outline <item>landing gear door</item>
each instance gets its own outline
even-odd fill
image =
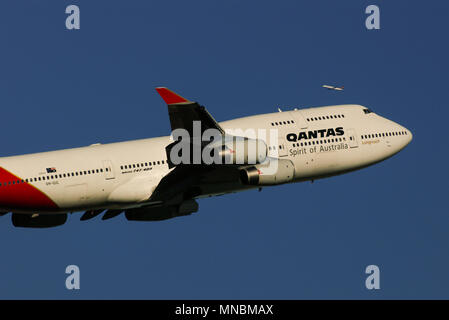
[[[108,180],[115,179],[115,176],[112,163],[110,160],[103,160],[103,172],[106,180]]]
[[[354,129],[347,129],[347,131],[349,146],[351,148],[356,148],[358,147],[358,143],[357,136]]]
[[[294,111],[289,111],[290,116],[293,118],[298,128],[302,129],[306,129],[308,126],[308,124],[302,114],[300,110],[296,110]]]

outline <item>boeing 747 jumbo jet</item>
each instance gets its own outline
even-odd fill
[[[170,136],[107,144],[94,144],[86,147],[0,158],[0,216],[11,212],[13,226],[42,228],[61,225],[66,222],[68,213],[85,211],[80,220],[88,220],[106,211],[101,219],[108,219],[123,213],[127,220],[142,221],[157,221],[190,214],[199,210],[196,199],[279,184],[307,181],[334,176],[366,167],[391,157],[409,144],[412,139],[412,133],[402,126],[378,115],[362,105],[342,105],[318,107],[251,116],[217,123],[204,107],[195,102],[189,101],[166,88],[156,88],[158,92],[167,105],[172,131]]]

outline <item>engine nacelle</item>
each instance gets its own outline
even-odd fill
[[[262,186],[267,185],[274,185],[286,183],[292,181],[294,177],[295,171],[294,165],[291,161],[287,159],[267,158],[267,161],[261,164],[250,167],[245,168],[240,170],[240,175],[242,183],[246,185]]]
[[[62,225],[66,222],[67,218],[67,214],[24,214],[12,213],[12,222],[15,227],[36,228],[47,228]]]
[[[268,148],[266,144],[263,140],[236,136],[226,136],[223,141],[210,143],[206,148],[205,153],[209,148],[211,155],[218,155],[221,164],[259,164],[266,161],[268,153]]]
[[[152,207],[146,207],[134,209],[130,209],[125,211],[125,216],[127,220],[136,221],[157,221],[169,219],[180,216],[186,216],[198,211],[198,203],[194,200],[188,200],[183,202],[179,205],[162,206]]]
[[[213,137],[206,141],[196,142],[179,140],[172,143],[166,147],[167,161],[170,168],[180,164],[201,164],[205,165],[220,164],[255,164],[262,163],[266,160],[268,153],[268,148],[264,140],[228,135],[223,136]]]

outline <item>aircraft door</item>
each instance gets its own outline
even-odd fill
[[[277,148],[279,158],[280,157],[288,156],[287,155],[287,145],[286,141],[283,137],[279,137],[278,142],[279,142]]]
[[[104,160],[103,163],[103,170],[105,177],[106,181],[107,180],[115,179],[115,176],[113,168],[112,161],[108,160]]]
[[[302,115],[300,110],[297,110],[293,111],[289,111],[289,113],[293,119],[294,119],[298,128],[302,129],[306,129],[308,126],[308,124]]]
[[[354,129],[348,129],[347,131],[349,146],[351,148],[356,148],[358,147],[358,143],[357,136]]]

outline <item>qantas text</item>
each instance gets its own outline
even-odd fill
[[[299,141],[304,139],[324,138],[334,136],[340,136],[344,135],[344,132],[343,127],[339,127],[335,128],[321,129],[319,130],[303,131],[298,134],[293,133],[289,133],[286,137],[288,141],[293,142]]]

